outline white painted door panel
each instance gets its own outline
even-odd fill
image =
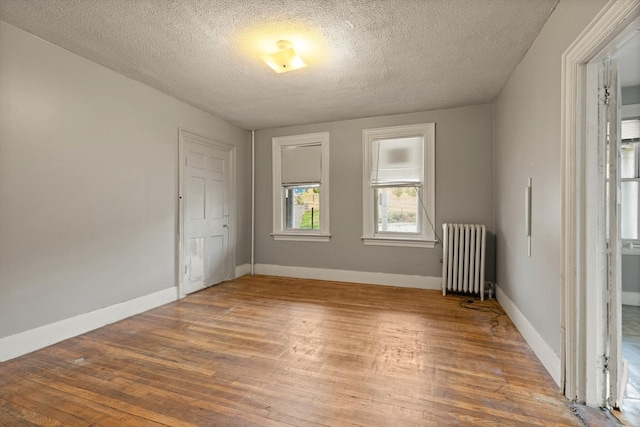
[[[228,265],[229,248],[228,229],[228,189],[229,153],[208,145],[187,141],[184,144],[184,174],[183,178],[184,188],[184,224],[183,259],[185,263],[183,281],[185,293],[191,293],[229,278]]]

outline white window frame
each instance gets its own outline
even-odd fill
[[[329,132],[316,133],[277,137],[272,138],[273,194],[273,230],[272,237],[276,240],[319,242],[328,242],[331,236],[329,227],[330,223],[329,188],[330,190],[329,169]],[[321,210],[320,221],[320,230],[294,230],[285,228],[285,211],[284,207],[286,190],[282,184],[282,147],[306,146],[319,143],[321,147],[321,168],[320,201]]]
[[[622,248],[622,254],[629,255],[640,255],[640,239],[625,239],[621,238]],[[640,116],[640,104],[632,104],[634,105],[622,106],[622,121],[636,119]],[[635,151],[636,173],[637,178],[621,178],[621,183],[624,182],[635,181],[640,183],[640,147],[636,147]],[[640,223],[640,216],[638,220]],[[635,144],[640,144],[636,142]],[[638,191],[640,192],[640,187]]]
[[[435,225],[435,123],[424,123],[420,124],[368,129],[363,129],[363,234],[362,239],[365,245],[417,247],[434,248],[437,242],[434,229]],[[418,189],[419,199],[418,213],[420,233],[413,235],[406,233],[376,233],[375,222],[375,187],[371,185],[372,156],[372,149],[376,140],[385,139],[404,138],[407,137],[422,137],[424,141],[422,186]]]

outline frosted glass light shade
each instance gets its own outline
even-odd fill
[[[306,67],[306,63],[297,55],[290,42],[282,40],[277,43],[279,49],[277,52],[264,56],[263,59],[276,73],[282,73]]]

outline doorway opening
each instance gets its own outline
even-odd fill
[[[621,347],[621,359],[620,380],[618,386],[619,406],[626,419],[640,419],[640,23],[637,23],[637,29],[612,58],[617,62],[620,86],[620,111],[618,156],[620,160],[619,170],[620,188],[620,221],[619,236],[621,253],[619,269],[620,273]]]
[[[632,41],[640,28],[640,2],[609,2],[581,36],[563,55],[562,132],[563,164],[563,305],[563,383],[565,394],[569,399],[595,406],[619,407],[623,405],[624,362],[621,350],[622,332],[622,273],[623,237],[621,233],[622,207],[620,203],[626,178],[622,178],[622,156],[620,139],[621,109],[612,103],[621,98],[616,81],[620,75],[622,86],[629,72],[616,73],[617,65],[624,66],[622,59],[625,49]]]

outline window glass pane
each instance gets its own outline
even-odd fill
[[[320,188],[316,185],[311,186],[305,186],[289,187],[285,188],[285,229],[314,230],[320,230]]]
[[[639,181],[628,181],[626,182],[622,182],[621,187],[622,198],[621,203],[621,237],[624,239],[639,239],[638,230],[638,187]]]
[[[375,189],[376,213],[376,232],[413,233],[417,233],[420,231],[418,225],[418,208],[419,204],[418,195],[418,191],[416,187],[384,187]]]
[[[621,178],[633,178],[637,177],[636,166],[636,162],[635,145],[637,144],[631,143],[623,143],[621,146]]]

